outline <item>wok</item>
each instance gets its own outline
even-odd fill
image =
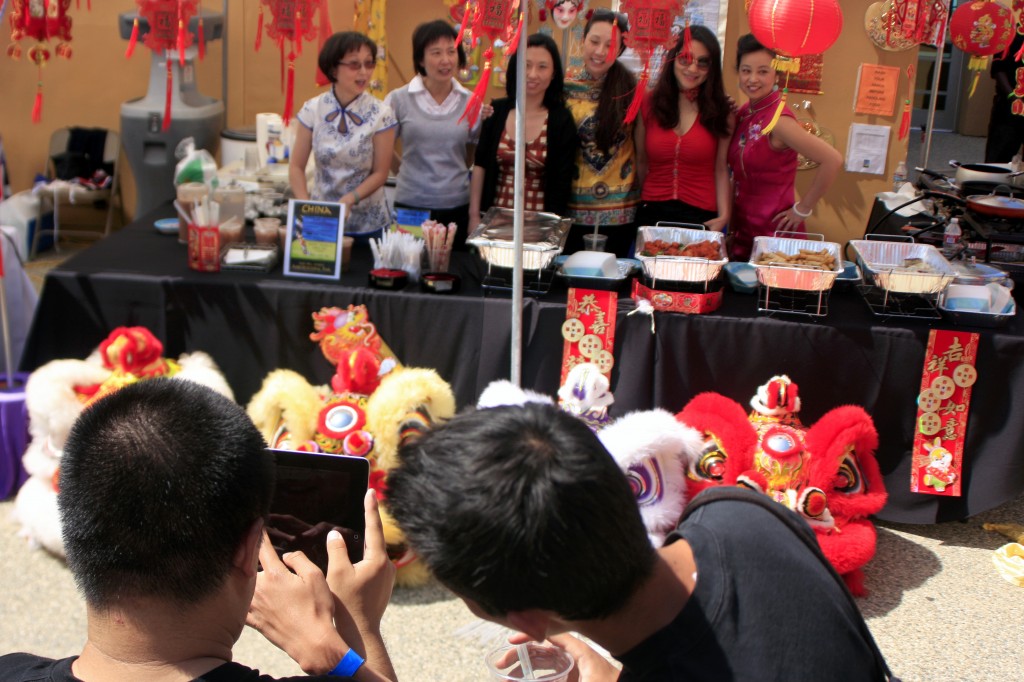
[[[966,205],[968,209],[982,215],[1024,221],[1024,198],[1010,197],[993,194],[985,195],[971,195],[966,198]]]
[[[964,164],[950,160],[950,165],[956,167],[955,181],[961,186],[966,182],[984,182],[1009,184],[1014,177],[1024,174],[1024,172],[1012,172],[1008,167],[992,164]]]

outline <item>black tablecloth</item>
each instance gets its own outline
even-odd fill
[[[1024,493],[1024,322],[1020,315],[1003,329],[982,331],[965,451],[964,496],[956,499],[909,493],[910,467],[918,390],[929,328],[952,328],[950,322],[878,317],[854,289],[832,291],[827,318],[758,313],[756,297],[727,291],[721,309],[708,315],[656,314],[653,335],[650,318],[632,312],[632,300],[620,296],[615,343],[614,414],[657,406],[676,412],[699,391],[716,391],[744,403],[772,375],[786,373],[800,386],[804,423],[811,424],[826,411],[843,404],[860,404],[872,415],[880,434],[879,461],[891,499],[879,517],[902,522],[925,523],[967,517]],[[187,269],[185,246],[153,230],[153,220],[171,214],[166,206],[79,254],[48,274],[22,363],[27,371],[55,358],[84,358],[118,325],[143,325],[164,342],[167,357],[194,350],[209,352],[224,372],[240,403],[246,404],[271,369],[291,368],[317,384],[327,383],[333,370],[309,337],[312,327],[311,313],[325,306],[365,305],[379,332],[405,365],[435,368],[452,386],[460,406],[469,405],[490,381],[509,376],[511,305],[509,296],[481,291],[484,268],[475,255],[453,253],[453,270],[463,276],[463,291],[451,296],[427,295],[412,287],[397,293],[366,288],[371,255],[357,246],[351,268],[337,283],[283,277],[281,271],[200,273]],[[523,385],[553,395],[559,380],[566,292],[557,287],[543,298],[526,298],[523,314]]]

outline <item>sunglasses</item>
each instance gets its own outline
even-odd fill
[[[357,72],[361,69],[372,72],[375,68],[376,64],[376,60],[369,60],[365,61],[341,61],[336,64],[340,67],[344,67],[353,72]]]
[[[676,57],[676,62],[685,68],[695,63],[699,71],[707,71],[711,69],[711,57],[700,57],[694,60],[691,55],[680,52]]]

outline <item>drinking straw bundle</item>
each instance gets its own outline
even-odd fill
[[[396,231],[385,231],[379,239],[370,239],[370,245],[374,258],[374,269],[394,269],[406,271],[414,282],[418,280],[424,242],[408,233]]]
[[[207,194],[194,204],[191,211],[175,199],[174,205],[179,214],[188,223],[198,227],[219,226],[220,203],[212,201],[209,195]]]
[[[446,226],[434,220],[426,220],[421,226],[424,237],[430,270],[432,272],[446,272],[449,266],[450,256],[457,227],[455,223],[451,222]]]

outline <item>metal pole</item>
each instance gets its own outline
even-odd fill
[[[929,162],[936,106],[943,60],[945,41],[945,37],[948,26],[944,26],[940,36],[939,43],[936,47],[936,55],[932,86],[930,97],[929,110],[926,127],[925,142],[921,163],[921,167],[925,168],[929,168]],[[947,92],[947,102],[950,100]]]
[[[228,109],[228,72],[229,68],[228,49],[229,42],[228,37],[229,26],[228,21],[228,0],[223,0],[222,7],[223,16],[222,33],[222,99],[224,106],[224,127],[229,128]]]
[[[524,186],[526,118],[525,106],[526,58],[528,27],[524,18],[524,26],[521,32],[516,55],[517,63],[516,98],[516,131],[514,185],[514,194],[515,198],[513,219],[514,235],[514,261],[512,303],[511,366],[510,381],[517,386],[521,385],[522,365],[522,349],[523,293],[523,265],[522,258],[524,215],[523,198]]]

